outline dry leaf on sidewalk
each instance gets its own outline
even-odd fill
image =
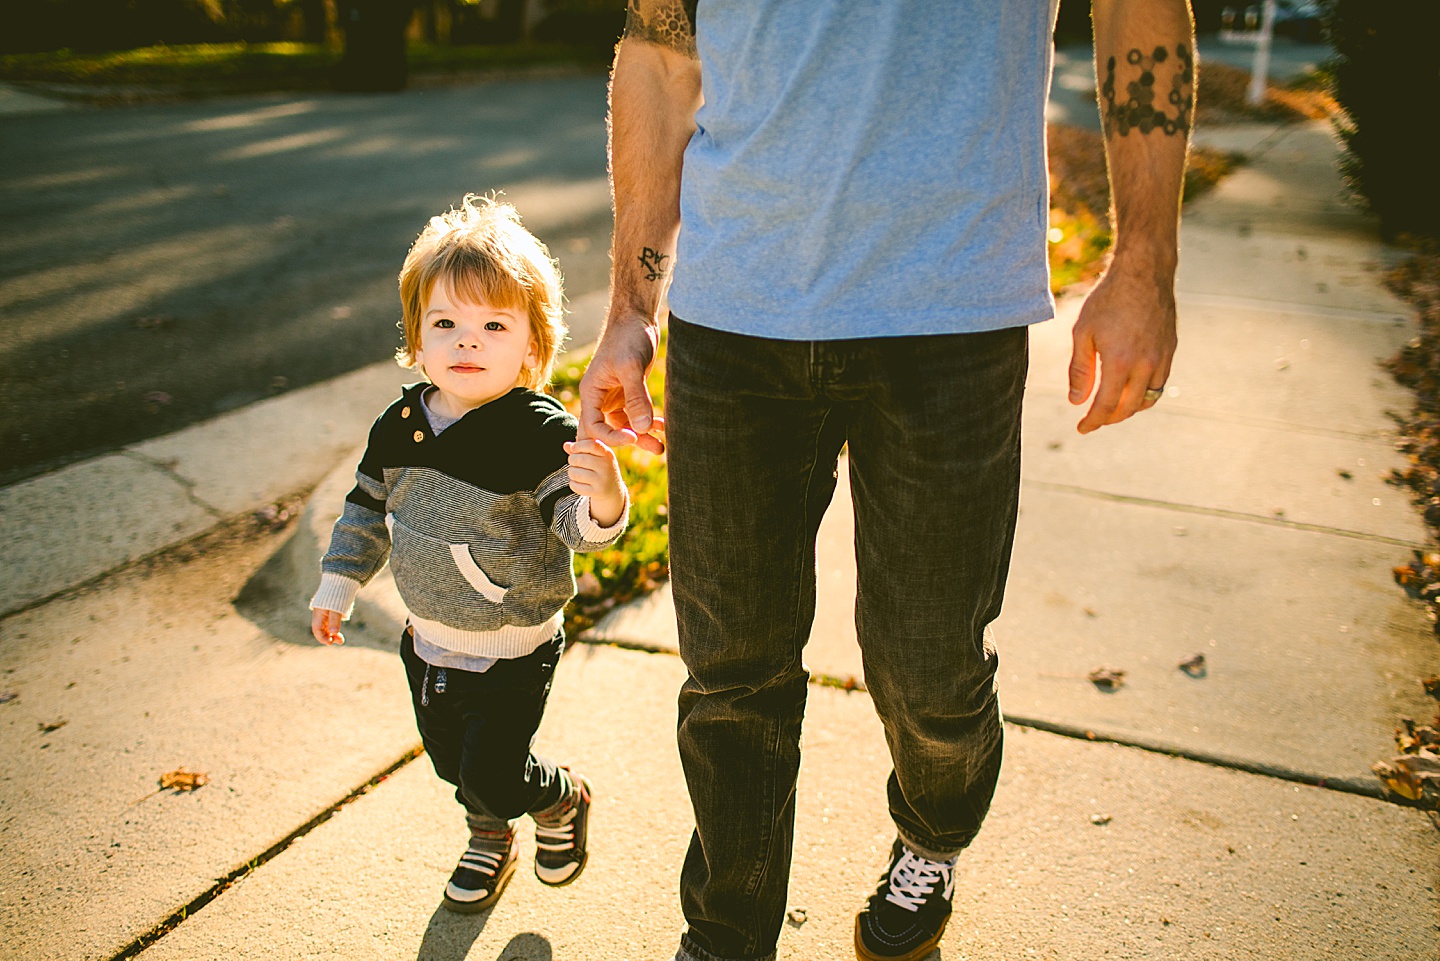
[[[181,768],[162,774],[158,780],[159,787],[155,790],[131,803],[133,805],[138,804],[165,790],[172,789],[178,793],[193,791],[208,783],[208,775],[204,773],[191,771]]]
[[[1093,670],[1087,675],[1087,679],[1102,690],[1112,691],[1117,689],[1123,685],[1126,671],[1103,666]]]
[[[1191,677],[1197,678],[1206,676],[1207,672],[1206,659],[1204,653],[1194,653],[1184,659],[1177,665],[1180,670]]]
[[[1427,694],[1433,697],[1440,698],[1440,675],[1428,676],[1421,679],[1422,686]]]
[[[1371,769],[1380,779],[1386,790],[1390,792],[1433,809],[1440,810],[1440,755],[1424,753],[1400,755],[1388,761],[1377,762]]]
[[[174,788],[177,791],[192,791],[208,783],[208,775],[204,773],[194,772],[182,768],[163,774],[159,780],[161,790]]]

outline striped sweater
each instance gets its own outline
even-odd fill
[[[508,658],[524,656],[552,637],[561,623],[563,607],[575,593],[571,551],[595,551],[613,544],[624,530],[630,503],[613,526],[601,529],[590,516],[588,499],[569,490],[568,461],[562,445],[576,437],[576,421],[553,397],[520,388],[471,411],[436,437],[426,419],[420,398],[428,384],[406,386],[401,397],[377,419],[322,564],[322,581],[310,606],[350,614],[358,591],[388,562],[413,626],[432,644],[475,657]]]

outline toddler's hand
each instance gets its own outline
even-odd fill
[[[320,643],[328,645],[344,644],[344,637],[340,632],[340,628],[343,618],[339,612],[317,608],[312,611],[312,633]]]
[[[623,511],[625,503],[623,481],[614,451],[601,441],[592,438],[565,443],[564,448],[568,455],[570,488],[574,493],[590,497],[590,516],[599,527],[610,527],[618,521]]]

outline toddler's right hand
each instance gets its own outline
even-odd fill
[[[317,608],[312,611],[312,622],[311,629],[314,636],[320,643],[328,645],[344,644],[344,637],[340,632],[340,628],[343,618],[339,612]]]

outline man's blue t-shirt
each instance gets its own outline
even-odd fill
[[[1053,0],[699,0],[696,29],[705,97],[683,163],[680,237],[669,302],[674,314],[697,324],[764,337],[807,340],[982,331],[1029,324],[1053,317],[1046,256],[1048,197],[1044,120],[1052,58]]]

